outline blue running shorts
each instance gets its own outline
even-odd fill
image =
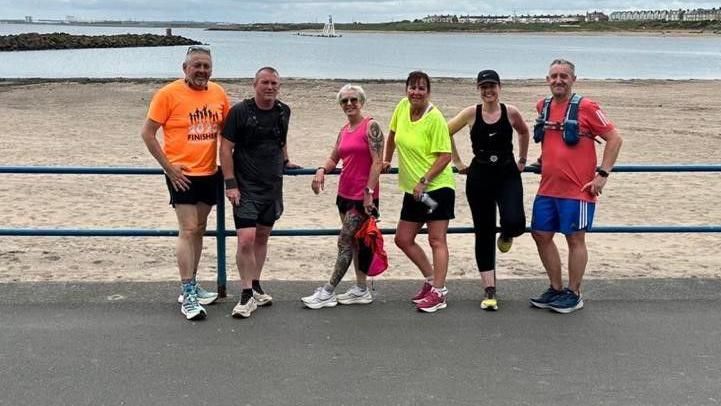
[[[583,230],[587,231],[591,229],[595,210],[595,203],[575,199],[571,199],[542,196],[536,196],[534,201],[531,225],[531,231],[561,232],[566,235],[572,234],[577,231]]]

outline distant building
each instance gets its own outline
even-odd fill
[[[31,16],[25,16],[25,18],[24,18],[26,23],[33,23],[33,17]]]
[[[470,24],[496,24],[509,23],[513,22],[513,18],[507,15],[503,15],[497,16],[493,15],[483,16],[485,15],[476,16],[472,16],[468,15],[466,16],[460,16],[458,19],[459,23]]]
[[[535,23],[554,24],[574,24],[583,22],[616,21],[721,21],[721,7],[711,9],[679,10],[648,10],[614,11],[608,15],[598,11],[588,12],[584,15],[521,15],[517,16],[497,15],[467,15],[458,17],[454,15],[431,15],[422,19],[423,22],[430,23],[495,24],[510,23],[531,24]]]
[[[454,15],[432,15],[424,18],[421,20],[425,23],[451,23],[458,22],[458,18]]]
[[[522,15],[514,17],[514,22],[525,24],[537,23],[556,24],[570,24],[584,22],[586,17],[582,15]]]
[[[711,9],[699,9],[686,11],[684,15],[684,21],[717,21],[721,20],[721,8],[715,8]]]
[[[609,17],[605,14],[601,12],[593,11],[595,12],[587,12],[586,14],[585,21],[588,22],[593,22],[608,21]]]
[[[563,24],[583,22],[587,20],[585,15],[523,15],[519,16],[499,15],[478,15],[474,16],[470,15],[462,16],[458,17],[454,15],[430,15],[421,20],[426,23],[451,23],[474,24],[494,24],[517,23],[525,24],[536,23],[559,23]],[[596,18],[608,18],[602,13],[595,13]]]
[[[721,20],[721,8],[712,8],[714,9],[676,10],[650,10],[628,11],[615,11],[610,14],[610,21],[717,21]]]

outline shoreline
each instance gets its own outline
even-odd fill
[[[623,36],[636,37],[640,36],[659,37],[716,37],[721,36],[721,32],[709,31],[687,30],[669,30],[665,29],[659,30],[621,30],[617,31],[611,30],[598,31],[586,30],[559,30],[555,31],[549,30],[538,31],[510,30],[455,31],[413,30],[353,30],[335,29],[338,34],[353,33],[392,34],[453,34],[457,35],[480,34],[536,35],[548,36],[561,35],[592,36]],[[305,30],[272,31],[272,32],[286,32],[290,33],[301,32],[319,32],[318,30],[309,29]],[[271,32],[271,31],[223,30],[212,30],[216,31],[239,32]]]

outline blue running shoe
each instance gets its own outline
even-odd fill
[[[581,294],[575,294],[571,289],[565,288],[563,293],[557,296],[555,300],[548,304],[548,308],[559,313],[567,314],[579,309],[583,308],[584,304],[583,299]]]
[[[184,294],[184,298],[183,302],[181,306],[181,313],[185,316],[187,320],[201,320],[205,318],[207,314],[205,309],[199,304],[196,292],[192,291],[193,292],[187,292]]]
[[[549,287],[545,292],[538,297],[534,298],[530,298],[529,301],[530,305],[537,308],[545,309],[549,308],[550,303],[554,301],[556,298],[564,293],[564,291],[558,291],[551,287]]]
[[[209,305],[214,303],[218,298],[218,293],[208,291],[203,288],[197,283],[194,284],[196,290],[198,302],[202,305]],[[177,300],[179,304],[182,304],[184,299],[182,290],[181,288],[181,292]]]

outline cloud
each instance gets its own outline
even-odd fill
[[[540,2],[533,0],[460,0],[456,1],[440,0],[226,0],[66,0],[31,0],[19,2],[15,0],[0,0],[0,10],[4,10],[2,18],[21,18],[28,15],[38,18],[60,19],[70,15],[83,19],[185,20],[247,23],[254,22],[324,22],[330,13],[338,23],[355,21],[374,22],[421,18],[430,14],[484,15],[580,13],[594,10],[609,11],[617,10],[711,8],[718,7],[718,2],[708,1],[598,0],[578,0],[572,3],[565,0],[547,0]]]

